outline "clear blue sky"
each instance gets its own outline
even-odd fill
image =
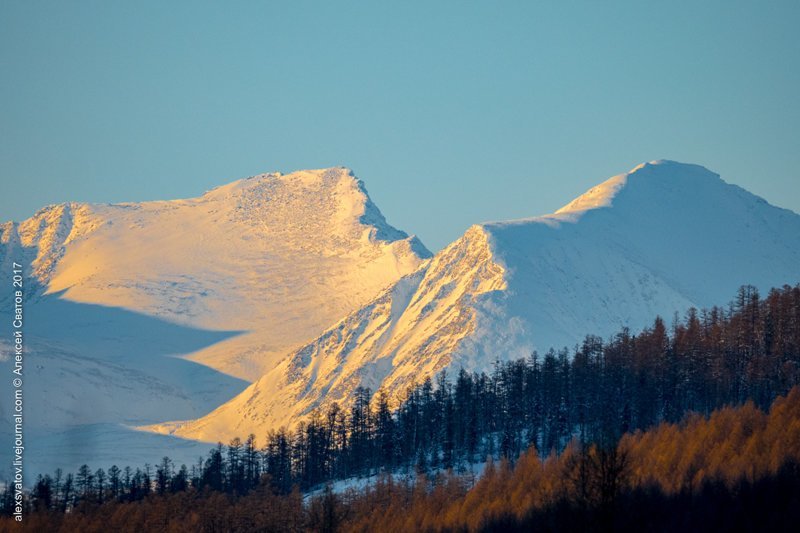
[[[474,222],[530,216],[552,211],[601,180],[647,160],[665,158],[702,164],[775,204],[800,211],[800,1],[640,2],[485,2],[477,6],[462,2],[152,2],[46,2],[1,0],[0,15],[0,220],[27,218],[41,205],[66,201],[115,202],[195,196],[216,185],[260,172],[345,165],[355,170],[391,223],[420,237],[432,249],[439,249]]]

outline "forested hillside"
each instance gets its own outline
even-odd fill
[[[284,496],[271,487],[267,476],[247,495],[206,489],[182,488],[156,480],[155,490],[139,500],[119,498],[100,503],[95,494],[76,503],[67,514],[47,507],[57,501],[55,494],[37,493],[25,522],[29,531],[133,532],[144,531],[204,532],[245,531],[361,531],[365,532],[581,530],[654,531],[686,530],[727,531],[794,531],[800,514],[800,388],[794,388],[787,397],[777,399],[767,414],[749,402],[737,408],[727,407],[713,412],[708,418],[693,414],[678,424],[664,422],[649,431],[626,434],[615,446],[583,445],[574,440],[559,456],[554,453],[543,459],[533,447],[515,461],[489,462],[482,477],[473,486],[470,479],[450,472],[418,476],[414,482],[384,474],[365,490],[336,494],[329,489],[305,502],[297,489]],[[0,530],[15,531],[12,518],[0,518]]]
[[[491,374],[442,375],[409,388],[402,399],[391,399],[382,391],[358,390],[355,404],[348,412],[335,406],[290,430],[271,432],[261,448],[255,436],[216,447],[195,465],[177,467],[166,457],[155,467],[92,469],[85,465],[76,474],[59,472],[39,478],[27,502],[31,512],[26,520],[90,532],[109,520],[151,527],[153,519],[176,531],[262,527],[275,530],[330,529],[337,524],[349,529],[373,531],[512,528],[587,519],[592,525],[617,523],[622,508],[632,528],[640,520],[675,520],[667,509],[688,509],[701,504],[779,507],[800,496],[800,480],[796,464],[800,459],[800,390],[776,402],[767,416],[761,410],[800,383],[800,286],[773,289],[764,299],[750,286],[742,287],[729,307],[694,311],[668,325],[660,318],[638,336],[624,330],[607,340],[588,336],[580,346],[497,365]],[[300,493],[335,480],[377,475],[380,480],[361,493],[336,494],[327,489],[304,505]],[[490,461],[478,483],[463,473],[467,465],[481,462]],[[637,513],[649,506],[661,510],[648,518]],[[691,514],[706,527],[707,510]],[[3,511],[9,513],[11,492],[3,496]],[[762,502],[772,490],[780,496]]]
[[[411,488],[387,478],[354,498],[324,496],[311,506],[309,518],[326,517],[325,506],[335,509],[327,512],[349,531],[505,531],[560,530],[701,531],[792,531],[800,515],[800,391],[797,387],[787,397],[776,400],[767,415],[750,402],[738,408],[722,408],[707,418],[694,414],[679,424],[663,423],[649,431],[627,434],[614,446],[570,444],[562,454],[542,457],[532,448],[513,465],[504,460],[497,464],[489,464],[482,478],[471,489],[458,476],[446,475],[430,490],[420,481]]]

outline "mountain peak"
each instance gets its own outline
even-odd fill
[[[640,176],[661,177],[665,179],[698,178],[712,178],[719,179],[719,175],[709,170],[705,167],[701,165],[686,163],[665,159],[660,159],[640,164],[629,171],[626,175],[631,176]]]
[[[293,228],[310,237],[333,236],[338,242],[344,237],[357,240],[363,237],[371,241],[394,242],[409,239],[408,234],[391,226],[370,198],[363,181],[356,176],[350,168],[340,166],[313,170],[300,170],[285,174],[278,172],[266,173],[238,180],[211,190],[200,198],[199,202],[217,202],[235,209],[237,218],[241,218],[251,224],[270,227],[271,231],[286,234],[286,230]],[[411,243],[414,252],[426,257],[431,254],[416,238]],[[291,237],[283,241],[290,242],[297,239]]]
[[[635,183],[638,189],[645,183],[656,192],[660,185],[669,187],[670,189],[685,188],[688,194],[698,184],[694,182],[712,180],[723,183],[718,174],[711,172],[703,166],[662,159],[639,164],[628,172],[614,176],[598,185],[593,187],[558,210],[553,214],[558,215],[578,216],[590,210],[611,206],[622,190]]]
[[[344,167],[330,167],[330,168],[299,170],[284,174],[278,171],[264,173],[237,180],[214,188],[204,194],[202,198],[216,199],[238,194],[251,189],[258,188],[270,183],[280,183],[282,186],[304,188],[330,187],[342,182],[349,183],[357,183],[362,182],[354,174],[351,169]]]

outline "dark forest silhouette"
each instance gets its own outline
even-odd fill
[[[496,363],[491,373],[440,374],[408,389],[400,400],[392,402],[385,392],[359,388],[349,410],[335,405],[290,429],[271,432],[261,448],[253,436],[215,447],[195,465],[177,467],[166,457],[154,467],[94,470],[85,465],[75,473],[40,476],[27,500],[28,520],[88,531],[116,515],[138,514],[130,522],[153,526],[157,516],[176,530],[235,531],[235,519],[268,530],[336,530],[337,524],[353,530],[509,530],[560,524],[568,529],[597,528],[682,527],[674,510],[690,511],[694,525],[727,528],[743,522],[714,522],[704,506],[729,505],[741,509],[776,509],[800,494],[797,464],[800,459],[800,391],[776,403],[769,417],[761,412],[800,383],[800,286],[773,289],[764,299],[753,286],[742,287],[729,307],[689,312],[669,326],[660,318],[637,336],[624,329],[607,341],[588,335],[580,346],[516,361]],[[374,486],[360,493],[334,494],[328,487],[304,506],[300,493],[338,479],[378,475]],[[486,473],[473,488],[465,467],[489,459]],[[390,474],[415,473],[416,482],[398,483]],[[2,495],[2,510],[8,514],[10,493]],[[744,440],[749,443],[739,455],[731,455]],[[766,503],[760,494],[782,493]],[[779,429],[793,437],[776,438]],[[543,461],[537,449],[549,455]]]

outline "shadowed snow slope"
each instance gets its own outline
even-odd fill
[[[525,357],[535,350],[574,345],[588,333],[608,336],[624,325],[638,331],[659,315],[668,317],[691,306],[708,306],[726,302],[743,283],[762,288],[800,281],[800,215],[773,206],[702,167],[657,160],[600,184],[553,214],[529,219],[476,225],[430,260],[311,342],[294,351],[235,398],[201,419],[154,426],[155,431],[213,441],[253,432],[261,436],[268,429],[291,424],[334,401],[347,405],[356,386],[383,387],[393,395],[443,369],[489,370],[494,360]]]

